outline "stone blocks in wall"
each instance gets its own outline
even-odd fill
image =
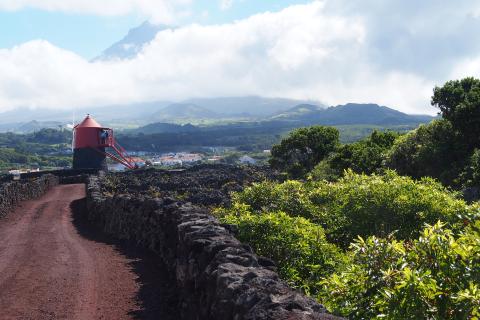
[[[327,313],[323,307],[315,301],[294,290],[281,280],[276,272],[274,263],[268,259],[256,256],[249,247],[239,242],[230,231],[204,209],[169,199],[133,198],[127,195],[106,198],[100,191],[100,182],[98,177],[90,177],[87,186],[87,207],[90,220],[115,237],[128,240],[157,252],[163,259],[174,279],[180,303],[180,319],[210,320],[241,319],[263,320],[302,319],[340,319]]]
[[[59,184],[59,177],[48,174],[37,178],[31,179],[7,182],[0,184],[0,218],[6,215],[21,201],[27,200],[39,197],[49,190],[52,187]]]

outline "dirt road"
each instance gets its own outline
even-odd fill
[[[33,319],[37,320],[50,319],[175,319],[170,296],[168,282],[165,278],[165,271],[156,257],[110,240],[86,225],[82,200],[85,196],[84,185],[57,186],[40,199],[25,202],[5,218],[0,220],[0,319]]]

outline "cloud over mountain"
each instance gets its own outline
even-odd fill
[[[203,26],[195,24],[161,31],[134,58],[89,62],[77,55],[40,40],[29,42],[13,48],[0,50],[0,111],[21,106],[37,106],[57,108],[69,108],[76,106],[102,105],[160,100],[181,100],[192,97],[257,95],[319,100],[331,105],[342,104],[349,101],[377,103],[397,107],[404,112],[417,113],[433,112],[428,103],[432,87],[455,76],[479,75],[480,67],[480,42],[474,30],[479,30],[478,6],[472,1],[462,0],[438,5],[438,1],[426,0],[421,2],[393,0],[389,2],[349,0],[332,0],[292,6],[279,12],[259,14],[230,24]],[[56,9],[64,1],[44,1]],[[8,7],[8,1],[1,1],[0,7]],[[11,9],[15,8],[15,2],[11,1]]]

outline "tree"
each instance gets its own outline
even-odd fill
[[[330,166],[341,176],[346,169],[352,169],[354,172],[359,173],[371,174],[377,172],[381,167],[385,154],[392,146],[399,134],[392,132],[382,132],[375,130],[370,136],[365,139],[355,143],[343,145],[332,156],[329,160]]]
[[[280,144],[273,146],[270,163],[273,168],[285,171],[293,178],[299,178],[303,177],[314,168],[314,166],[324,159],[329,154],[336,149],[339,143],[339,133],[337,129],[332,127],[316,126],[306,128],[302,128],[292,131],[288,137],[282,140]]]
[[[434,106],[440,109],[443,118],[450,121],[455,130],[462,134],[463,138],[468,143],[470,150],[480,146],[480,80],[471,77],[460,80],[449,81],[442,87],[435,87],[431,103]]]
[[[463,140],[463,136],[455,131],[450,121],[443,119],[436,120],[429,124],[420,126],[419,128],[403,136],[399,137],[392,148],[387,155],[386,160],[386,166],[397,171],[398,173],[416,178],[428,176],[439,179],[443,183],[449,185],[459,185],[458,176],[462,170],[469,156],[468,147]]]

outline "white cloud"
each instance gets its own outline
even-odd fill
[[[172,30],[164,30],[133,59],[90,63],[77,55],[54,46],[44,41],[33,41],[8,50],[0,50],[0,111],[22,106],[64,108],[164,100],[178,100],[194,97],[226,96],[255,94],[265,96],[316,99],[332,105],[350,102],[375,102],[413,113],[436,112],[428,105],[433,86],[447,80],[453,75],[459,77],[480,71],[480,53],[475,46],[457,47],[457,53],[436,51],[440,46],[437,40],[447,41],[449,34],[457,44],[464,40],[454,31],[465,28],[461,18],[440,27],[440,36],[431,25],[431,21],[425,18],[424,25],[415,28],[416,16],[409,20],[410,11],[399,12],[403,19],[392,17],[391,23],[381,16],[386,34],[379,29],[379,22],[373,22],[369,15],[358,10],[352,13],[331,6],[332,2],[316,1],[306,5],[292,6],[280,12],[260,14],[231,24],[208,26],[192,25]],[[432,50],[427,54],[427,47],[420,43],[421,50],[415,47],[416,42],[410,38],[416,36],[430,43]],[[432,19],[436,24],[438,17],[432,12]]]
[[[192,1],[190,0],[0,0],[0,10],[14,11],[26,8],[33,8],[50,11],[54,11],[69,12],[109,16],[127,15],[133,13],[138,13],[149,18],[153,23],[163,23],[167,24],[172,23],[187,10]]]
[[[220,6],[221,10],[226,10],[230,9],[233,5],[234,1],[232,0],[220,0]]]

